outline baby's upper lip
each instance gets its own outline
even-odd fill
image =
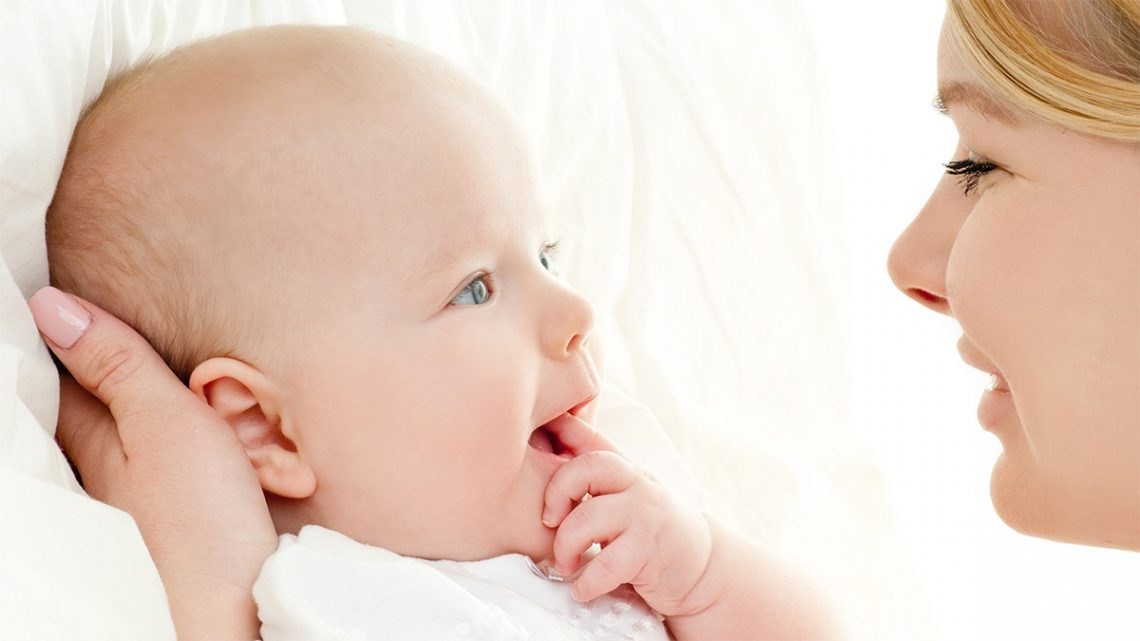
[[[581,409],[594,400],[598,395],[598,391],[595,387],[592,392],[583,400],[568,410],[572,415],[577,416]]]
[[[600,390],[595,386],[590,386],[586,394],[582,397],[573,405],[569,407],[564,407],[553,413],[537,424],[534,429],[544,426],[557,418],[568,412],[576,416],[581,409],[598,396]]]

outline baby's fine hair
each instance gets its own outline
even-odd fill
[[[187,240],[204,212],[195,210],[192,188],[170,160],[171,152],[151,143],[146,131],[132,125],[132,115],[146,110],[152,84],[197,56],[204,45],[232,38],[282,38],[306,53],[285,63],[314,67],[307,70],[333,83],[349,83],[333,56],[308,55],[311,51],[333,49],[324,45],[335,41],[340,48],[376,42],[379,36],[355,27],[274,26],[233,33],[191,43],[162,56],[150,56],[111,76],[98,96],[83,109],[75,129],[56,190],[45,220],[51,284],[91,301],[140,331],[184,383],[198,364],[213,356],[233,356],[238,344],[250,349],[261,337],[224,292],[227,275],[213,273]],[[122,136],[124,128],[131,129],[132,136]]]

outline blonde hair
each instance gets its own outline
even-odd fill
[[[1032,115],[1073,130],[1115,140],[1140,142],[1140,0],[1081,0],[1032,6],[1032,0],[948,0],[947,22],[949,34],[992,90]]]

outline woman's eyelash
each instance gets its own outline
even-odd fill
[[[991,171],[998,167],[990,162],[981,162],[969,159],[953,161],[944,164],[947,174],[952,175],[961,176],[959,183],[964,186],[964,195],[968,196],[977,187],[982,175]]]

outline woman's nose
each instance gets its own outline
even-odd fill
[[[544,318],[542,343],[549,357],[556,360],[563,360],[582,348],[594,327],[594,311],[591,305],[585,298],[558,283],[556,295],[550,301]]]
[[[937,312],[948,315],[952,315],[946,292],[946,270],[949,258],[964,217],[949,197],[960,196],[944,189],[946,181],[942,181],[927,203],[912,222],[901,234],[890,251],[888,262],[888,272],[896,287],[912,299]]]

